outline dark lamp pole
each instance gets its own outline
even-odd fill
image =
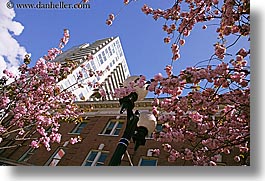
[[[119,141],[117,146],[109,163],[109,166],[119,166],[121,162],[123,156],[126,151],[130,141],[132,138],[135,145],[134,150],[136,151],[139,146],[141,145],[145,145],[146,140],[145,139],[145,138],[149,131],[151,132],[155,129],[156,121],[154,115],[151,119],[149,116],[147,120],[142,120],[146,118],[147,118],[144,113],[140,115],[140,113],[137,109],[134,113],[133,110],[136,104],[134,103],[138,100],[140,95],[140,100],[144,98],[146,96],[147,92],[147,91],[138,89],[138,92],[133,92],[127,96],[123,97],[119,101],[121,107],[120,114],[121,114],[126,110],[127,114],[127,118],[126,127],[124,132],[120,140]],[[133,76],[128,78],[129,82],[130,81],[134,79],[137,80],[138,76]],[[152,122],[151,124],[149,123],[145,123],[146,121],[148,122],[148,120]],[[138,124],[142,122],[142,125]],[[126,84],[126,79],[125,82]]]

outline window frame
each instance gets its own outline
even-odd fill
[[[97,150],[91,149],[93,150],[90,150],[88,154],[82,164],[82,166],[104,166],[105,164],[106,159],[109,153],[109,151]],[[103,162],[99,162],[99,160],[102,154],[107,154],[107,155],[104,161]],[[94,159],[92,160],[88,160],[88,159],[93,152],[96,152],[96,155]],[[87,162],[88,164],[88,162],[92,164],[90,165],[86,165]],[[97,165],[100,164],[102,165]]]
[[[72,129],[72,131],[68,134],[78,134],[78,135],[82,133],[83,129],[87,126],[88,122],[84,121],[79,123]],[[81,131],[79,132],[76,131],[80,129],[81,127]],[[81,125],[83,124],[85,124],[82,128]]]
[[[37,149],[36,149],[32,147],[30,147],[18,160],[18,162],[26,162],[30,159]]]
[[[125,120],[110,119],[105,126],[103,130],[100,135],[111,136],[119,136],[119,135],[120,131],[119,130],[119,133],[116,135],[115,133],[117,129],[117,128],[120,130],[122,130],[123,126],[123,125],[125,122]],[[114,121],[114,125],[111,130],[110,133],[106,133],[106,132],[110,126],[111,122],[112,124]],[[119,124],[120,123],[121,123],[121,127],[119,129],[118,126]]]
[[[157,166],[158,162],[158,158],[150,156],[142,156],[139,161],[138,166]],[[155,165],[141,165],[143,160],[155,160],[155,162],[156,160]]]
[[[64,147],[58,147],[56,150],[49,159],[47,163],[44,165],[51,166],[57,166],[58,164],[62,159],[66,153],[64,149],[62,148]],[[56,158],[56,156],[59,152],[61,149],[63,151],[63,155],[59,158]],[[55,165],[51,165],[51,163],[54,161],[52,160],[57,160],[58,162],[57,161]]]

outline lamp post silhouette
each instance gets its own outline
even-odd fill
[[[139,100],[143,100],[147,94],[148,92],[145,87],[140,88],[139,86],[135,87],[134,87],[136,91],[129,94],[129,95],[122,98],[119,101],[121,107],[120,114],[122,114],[125,110],[127,113],[127,118],[126,127],[124,132],[120,140],[119,141],[115,151],[109,163],[109,166],[119,166],[121,162],[123,156],[126,151],[131,139],[132,139],[135,144],[134,148],[135,152],[140,145],[145,145],[146,140],[145,139],[145,138],[148,133],[149,132],[153,132],[157,124],[156,119],[154,115],[148,112],[144,112],[140,113],[137,109],[134,113],[133,110],[135,106],[135,102]],[[139,80],[140,76],[133,76],[129,77],[124,81],[123,86],[126,87],[133,81],[136,83],[137,80]]]

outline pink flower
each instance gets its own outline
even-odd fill
[[[236,162],[240,162],[240,160],[241,160],[239,156],[235,156],[234,159]]]
[[[213,0],[213,2],[212,0],[213,4],[218,4],[219,0]]]
[[[216,54],[218,58],[223,59],[224,57],[225,52],[226,54],[226,50],[225,46],[218,43],[215,45],[215,54]]]
[[[39,148],[39,142],[38,142],[34,140],[32,141],[30,146],[34,148]]]
[[[161,73],[158,73],[158,74],[154,76],[154,79],[155,81],[159,81],[163,80],[163,77]]]
[[[0,134],[4,133],[6,130],[6,128],[2,126],[0,126]]]
[[[159,99],[158,98],[154,98],[153,102],[152,103],[153,106],[158,106],[159,104]]]
[[[170,41],[170,37],[166,37],[165,39],[164,37],[164,42],[167,43],[171,42]]]
[[[112,20],[108,19],[107,21],[106,19],[106,24],[110,26],[111,24],[112,26]]]
[[[101,89],[100,88],[99,92],[102,97],[106,97],[107,94],[106,94],[105,90]]]
[[[197,112],[193,112],[188,114],[190,115],[189,116],[193,122],[197,123],[201,123],[202,121],[203,116],[201,115]]]
[[[168,158],[168,162],[175,162],[176,161],[176,157],[174,155],[170,155]]]
[[[237,54],[242,56],[245,57],[249,54],[248,53],[244,48],[241,48]]]
[[[153,149],[152,152],[152,156],[159,156],[160,154],[160,150],[158,149]]]
[[[14,78],[15,77],[13,73],[6,69],[4,70],[3,71],[4,75],[5,74],[10,78]]]
[[[163,144],[163,146],[162,144],[164,151],[169,152],[170,152],[171,148],[171,145],[166,143],[167,144]]]
[[[77,144],[75,143],[81,142],[81,137],[79,135],[78,137],[72,138],[70,138],[69,142],[72,144]]]
[[[152,112],[156,117],[159,113],[159,110],[158,112],[157,107],[153,106],[152,108]]]
[[[109,20],[113,21],[115,18],[114,14],[109,14]]]
[[[171,65],[167,65],[165,69],[168,76],[168,77],[172,75],[172,71],[173,67]]]
[[[181,43],[179,44],[183,46],[185,44],[185,40],[184,39],[180,39],[179,43]]]
[[[7,105],[10,101],[9,97],[3,96],[5,97],[1,97],[0,100],[0,104],[1,102],[0,107],[1,109],[6,107]]]

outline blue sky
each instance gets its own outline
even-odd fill
[[[32,54],[32,61],[31,65],[33,65],[37,59],[46,54],[47,50],[58,45],[59,40],[62,36],[63,30],[66,28],[70,30],[70,40],[64,50],[86,42],[91,43],[99,39],[114,36],[119,36],[121,41],[130,71],[132,75],[144,75],[149,79],[159,72],[165,75],[164,69],[166,65],[171,64],[171,44],[164,44],[163,39],[168,35],[162,30],[162,26],[165,22],[163,19],[155,21],[151,16],[147,16],[141,11],[141,7],[145,4],[147,4],[154,8],[168,8],[172,6],[174,2],[173,0],[141,0],[133,2],[126,6],[123,5],[123,0],[90,0],[90,9],[22,9],[14,8],[16,15],[13,20],[21,23],[24,28],[22,32],[19,36],[14,36],[18,43],[26,49],[26,51]],[[186,40],[185,46],[181,47],[181,58],[173,64],[173,69],[176,74],[181,70],[188,66],[192,66],[199,61],[210,57],[214,51],[213,44],[217,42],[215,30],[216,26],[209,26],[206,30],[202,30],[203,24],[198,24],[191,34]],[[58,3],[63,0],[12,0],[13,4],[22,3],[50,3],[48,2]],[[111,12],[115,15],[119,14],[111,26],[107,26],[105,22]],[[78,0],[64,0],[63,3],[76,3],[81,2]],[[243,42],[245,48],[249,47],[249,43]]]

